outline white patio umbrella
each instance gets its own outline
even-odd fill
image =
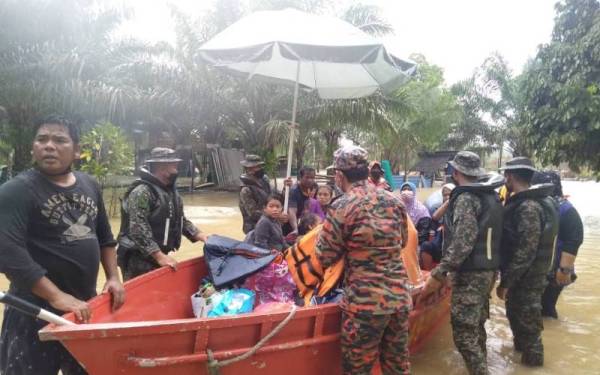
[[[335,17],[311,14],[291,9],[277,11],[262,11],[253,13],[230,26],[202,46],[199,51],[200,58],[212,65],[226,69],[251,79],[256,78],[269,81],[295,84],[288,154],[287,177],[291,175],[294,135],[293,127],[296,122],[296,113],[299,87],[309,90],[315,90],[322,99],[347,99],[368,96],[379,90],[390,92],[402,85],[415,68],[415,64],[395,57],[387,53],[381,42],[348,23]],[[288,210],[289,188],[285,196],[284,211]]]

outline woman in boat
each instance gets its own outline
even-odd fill
[[[406,208],[408,214],[415,226],[418,232],[419,244],[423,243],[429,239],[429,233],[431,225],[431,217],[428,210],[416,197],[416,186],[410,182],[406,182],[401,185],[401,192],[400,197]]]
[[[455,184],[449,183],[442,186],[442,194],[443,200],[441,206],[436,209],[432,216],[432,228],[436,228],[434,236],[432,240],[423,242],[420,247],[420,252],[419,256],[421,265],[424,270],[431,270],[434,266],[434,264],[440,262],[442,254],[442,247],[444,235],[443,217],[447,210],[451,193],[455,186]]]
[[[317,199],[319,202],[322,212],[326,215],[329,209],[330,204],[333,199],[334,191],[332,187],[328,185],[320,185],[317,191]],[[323,219],[325,218],[324,216]]]

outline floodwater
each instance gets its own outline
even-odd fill
[[[578,375],[589,374],[600,374],[600,297],[597,291],[600,274],[600,183],[565,181],[563,185],[565,194],[571,195],[571,201],[579,211],[585,226],[585,241],[579,252],[576,264],[578,276],[577,282],[563,291],[558,305],[559,320],[544,320],[543,340],[545,348],[545,367],[536,370],[520,366],[520,356],[513,351],[512,338],[503,305],[494,299],[491,308],[491,320],[487,322],[488,342],[488,361],[491,375],[512,374],[529,374],[533,375],[560,374]],[[185,215],[208,234],[218,234],[243,239],[241,215],[237,207],[237,194],[216,192],[205,192],[185,197]],[[462,359],[453,347],[451,330],[448,323],[421,352],[411,358],[414,374],[434,374],[457,375],[466,373]],[[176,259],[182,260],[201,255],[201,245],[184,240],[182,248],[174,255]],[[7,289],[6,279],[0,274],[0,289]],[[118,232],[119,220],[115,219],[111,221],[114,232]],[[431,191],[420,191],[419,198],[423,201]],[[102,287],[104,276],[100,271],[98,287]]]

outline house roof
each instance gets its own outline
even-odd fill
[[[436,152],[425,152],[419,154],[420,159],[413,167],[411,170],[416,171],[428,173],[435,172],[440,169],[445,167],[447,162],[453,159],[458,152],[456,151],[438,151]]]

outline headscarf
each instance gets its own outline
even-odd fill
[[[447,189],[451,191],[453,191],[455,187],[455,184],[451,183],[447,183],[442,186],[442,192],[445,189]]]
[[[416,187],[413,183],[407,182],[401,186],[401,190],[406,186],[409,186],[411,190],[409,191],[401,191],[400,196],[400,198],[406,207],[407,213],[411,219],[412,222],[416,225],[418,221],[425,217],[429,218],[431,217],[428,209],[421,202],[416,199]]]

